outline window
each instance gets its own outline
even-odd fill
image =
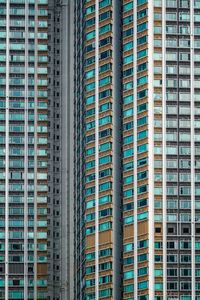
[[[129,3],[123,5],[123,11],[126,12],[132,9],[133,9],[133,2],[129,2]]]
[[[147,29],[147,22],[143,22],[145,23],[140,23],[142,24],[137,25],[137,32],[140,32]]]

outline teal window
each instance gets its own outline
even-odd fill
[[[138,167],[143,165],[147,164],[148,158],[147,160],[147,156],[146,158],[139,159],[137,163],[137,165]]]
[[[127,51],[131,49],[133,49],[133,41],[131,41],[123,45],[123,51]]]
[[[137,39],[137,42],[138,46],[143,44],[147,43],[147,36],[145,36],[147,35],[143,36]]]
[[[124,18],[123,19],[123,25],[126,25],[132,22],[133,22],[133,15],[132,14]]]
[[[123,142],[124,145],[128,144],[133,142],[133,135],[128,136],[124,137]]]
[[[111,4],[111,0],[103,0],[99,2],[99,8],[102,8]]]
[[[134,192],[133,193],[133,189],[127,189],[129,190],[125,190],[123,194],[125,198],[127,198],[133,196]]]
[[[87,196],[91,195],[95,193],[95,187],[89,187],[91,188],[87,188],[85,191],[85,195]]]
[[[139,268],[138,271],[138,276],[141,276],[149,274],[148,273],[148,268],[146,267],[142,268]]]
[[[107,249],[103,249],[99,251],[99,253],[100,257],[104,257],[112,255],[112,249],[108,248]]]
[[[137,71],[140,72],[141,72],[147,69],[147,63],[145,63],[147,62],[143,63],[137,66]]]
[[[91,78],[95,76],[95,70],[93,70],[95,69],[91,70],[87,72],[86,73],[86,79],[87,79]]]
[[[141,240],[139,241],[138,242],[138,247],[139,249],[144,248],[145,248],[149,245],[148,244],[147,240]]]
[[[85,283],[86,287],[90,287],[95,285],[95,279],[89,279],[91,280],[86,280]]]
[[[101,27],[100,26],[99,33],[102,34],[103,34],[111,30],[111,24],[107,24],[105,25]]]
[[[126,293],[130,293],[134,291],[134,285],[132,284],[128,284],[130,285],[124,285],[124,292]]]
[[[99,270],[101,271],[105,270],[112,269],[112,262],[108,262],[104,263],[101,263],[99,266]]]
[[[99,211],[99,218],[106,217],[107,216],[111,216],[112,214],[112,209],[110,208],[106,208],[108,209],[103,209]]]
[[[99,293],[99,297],[107,297],[112,296],[112,289],[103,289],[105,290],[100,290]]]
[[[86,40],[89,40],[95,37],[95,30],[92,31],[86,34]]]
[[[162,262],[162,256],[160,255],[155,255],[154,259],[155,257],[155,262],[159,262],[157,263]]]
[[[124,220],[124,225],[128,225],[133,223],[134,221],[134,216],[127,216],[129,217],[125,217]]]
[[[144,90],[143,90],[139,92],[138,92],[137,96],[139,100],[140,99],[146,97],[148,94],[148,90],[146,89]]]
[[[85,179],[86,182],[90,182],[94,180],[95,180],[95,173],[94,173],[87,175]]]
[[[86,130],[90,130],[95,127],[95,121],[91,121],[93,122],[86,123]]]
[[[89,222],[95,219],[95,213],[88,213],[90,214],[86,214],[86,221]]]
[[[134,278],[134,271],[133,270],[129,270],[129,271],[124,272],[124,280],[130,279]]]
[[[133,148],[128,149],[124,150],[123,155],[124,158],[132,156],[134,152]]]
[[[141,144],[143,145],[139,145],[137,148],[138,153],[146,152],[148,149],[148,144]]]
[[[148,2],[146,1],[148,0],[137,0],[138,7],[140,5],[142,5]]]
[[[125,211],[132,210],[134,207],[134,203],[132,202],[130,202],[123,205],[123,211]]]
[[[99,80],[99,85],[102,86],[103,86],[111,82],[111,76],[108,76]]]
[[[141,199],[139,200],[138,201],[138,207],[142,207],[146,206],[148,202],[147,199]]]
[[[133,2],[129,2],[129,3],[123,5],[123,11],[126,12],[132,9],[133,9]]]
[[[129,117],[133,115],[133,108],[129,108],[129,109],[123,111],[123,117]]]
[[[138,221],[142,221],[147,219],[148,217],[148,212],[144,212],[137,215],[137,217]]]
[[[123,77],[127,77],[133,75],[133,68],[130,68],[123,71]]]
[[[101,66],[100,65],[99,72],[101,73],[105,72],[111,69],[112,67],[113,66],[109,63],[108,63],[106,64],[105,64]]]
[[[138,51],[137,56],[138,59],[140,59],[148,55],[148,50],[146,49],[142,49],[144,50]]]
[[[126,265],[130,265],[134,263],[134,258],[129,256],[129,257],[123,259],[123,264]]]
[[[86,267],[85,272],[86,270],[86,274],[90,274],[95,272],[95,266],[94,265],[92,266]]]
[[[137,111],[140,112],[147,110],[147,103],[143,103],[139,105],[138,104]]]
[[[143,76],[137,79],[137,84],[140,85],[146,84],[148,81],[148,76]]]
[[[112,122],[112,117],[110,116],[105,116],[107,117],[100,118],[99,121],[99,125],[104,125],[109,123]]]
[[[123,62],[125,64],[127,64],[133,62],[133,56],[131,53],[131,55],[124,57]]]
[[[154,272],[155,277],[163,276],[163,269],[155,269]]]
[[[147,117],[143,117],[137,120],[137,124],[138,126],[142,126],[146,124],[147,124]]]
[[[94,12],[95,10],[95,5],[93,5],[91,6],[86,9],[86,13],[87,15]]]
[[[86,92],[88,92],[94,89],[95,89],[95,82],[93,82],[91,83],[86,85],[85,88]]]
[[[104,231],[112,228],[112,222],[106,222],[99,224],[99,231]]]
[[[140,32],[147,29],[148,28],[147,23],[148,22],[146,22],[139,24],[137,27],[137,32]]]
[[[145,138],[148,136],[148,130],[144,130],[144,131],[139,132],[137,135],[138,140]]]
[[[108,162],[112,162],[112,156],[108,155],[103,157],[102,156],[99,160],[99,163],[100,165],[110,163]]]
[[[91,147],[93,148],[88,148],[86,151],[86,156],[89,156],[94,154],[95,152],[95,147]]]
[[[146,193],[148,189],[147,190],[147,185],[145,184],[146,185],[142,185],[137,188],[137,190],[138,194],[145,193]]]
[[[100,106],[100,112],[102,112],[112,108],[112,103],[108,102],[109,103],[105,103]]]
[[[138,262],[148,261],[147,260],[148,257],[146,253],[144,254],[138,255]]]
[[[123,181],[124,181],[124,184],[128,184],[132,183],[134,178],[133,175],[128,175],[130,176],[125,177]]]
[[[104,183],[99,185],[99,191],[104,191],[109,189],[112,188],[112,183],[110,182],[106,182]]]
[[[126,130],[132,129],[133,127],[133,121],[129,122],[128,122],[123,125],[123,129]]]
[[[137,13],[137,18],[139,19],[146,16],[147,14],[147,9],[144,9],[140,11]]]
[[[125,163],[123,166],[123,170],[126,171],[133,169],[133,162],[127,162],[129,163]]]
[[[132,81],[125,83],[123,86],[123,90],[125,91],[129,90],[133,88],[133,81]]]
[[[110,167],[109,169],[105,169],[100,171],[99,173],[99,177],[102,178],[104,177],[112,174],[112,170]]]
[[[154,245],[155,249],[162,249],[162,242],[160,242],[158,241],[154,243]]]
[[[95,166],[95,160],[91,160],[93,161],[90,161],[85,164],[85,168],[88,169],[89,169]]]
[[[95,24],[95,18],[92,18],[86,21],[86,27],[87,27],[91,26]]]
[[[147,178],[147,176],[148,172],[146,171],[141,171],[143,172],[139,172],[137,175],[137,179],[140,180]]]
[[[163,283],[159,283],[161,282],[157,283],[159,282],[155,283],[155,285],[154,286],[156,291],[160,291],[163,290]]]
[[[99,15],[99,20],[102,21],[109,18],[111,14],[110,11],[107,11]]]
[[[123,37],[125,38],[133,35],[133,28],[130,28],[124,31],[123,32]]]
[[[139,290],[143,289],[147,289],[148,287],[148,282],[146,281],[142,281],[144,282],[139,282],[138,285],[138,289],[141,289]]]
[[[105,275],[107,276],[103,276],[99,278],[99,284],[103,284],[107,283],[112,282],[112,276],[110,275]]]
[[[128,243],[130,244],[125,244],[124,247],[124,252],[129,252],[134,250],[134,244],[132,243]]]
[[[18,291],[13,291],[13,290],[9,292],[9,298],[12,299],[23,299],[24,297],[24,292]]]
[[[86,66],[90,65],[95,62],[95,56],[91,56],[93,57],[90,57],[87,59],[85,61]]]
[[[126,96],[123,98],[123,102],[124,104],[128,104],[133,102],[133,94]]]
[[[100,205],[112,202],[112,198],[111,195],[106,195],[104,196],[99,198],[99,203]]]
[[[107,142],[107,143],[100,144],[100,152],[105,151],[106,151],[112,148],[112,143],[111,142]]]

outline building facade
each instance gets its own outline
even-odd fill
[[[49,188],[48,199],[48,300],[73,299],[73,261],[74,257],[73,248],[73,178],[71,171],[73,167],[73,100],[73,86],[73,49],[72,45],[73,41],[73,1],[61,0],[48,0],[48,16],[49,20],[48,27],[48,39],[49,55],[48,78],[49,124],[49,138],[48,183]]]
[[[200,1],[176,0],[139,0],[135,1],[125,0],[95,0],[85,1],[75,0],[74,5],[74,166],[74,280],[74,299],[89,299],[188,300],[200,299],[199,263],[200,253],[200,226],[199,222],[200,196],[199,170],[200,132],[199,120],[200,98],[199,64],[200,50]]]
[[[47,299],[47,195],[48,191],[47,180],[47,139],[48,117],[47,80],[47,67],[48,59],[47,36],[48,13],[47,0],[0,0],[0,7],[0,225],[0,299]]]
[[[200,300],[200,0],[41,0],[0,0],[0,299],[90,300],[94,299],[119,300]]]

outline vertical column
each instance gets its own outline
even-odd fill
[[[138,253],[137,249],[138,239],[137,212],[138,214],[137,205],[137,1],[134,1],[134,36],[133,48],[134,66],[133,65],[134,71],[134,95],[133,99],[134,123],[133,135],[134,139],[134,298],[137,299],[138,297]]]
[[[190,41],[191,46],[190,51],[190,81],[191,87],[190,85],[191,103],[191,256],[192,282],[192,296],[191,300],[195,300],[195,139],[194,118],[194,114],[195,110],[194,103],[194,1],[190,1],[190,28],[191,32]]]
[[[153,95],[154,91],[153,87],[154,79],[154,60],[153,62],[154,56],[153,57],[154,49],[154,2],[149,0],[148,7],[148,133],[149,147],[148,151],[149,155],[148,157],[149,173],[149,186],[148,184],[149,201],[149,246],[149,300],[154,300],[154,102]]]
[[[35,0],[35,67],[34,65],[35,70],[34,83],[35,81],[34,98],[34,144],[34,195],[34,300],[37,300],[37,166],[38,162],[37,157],[37,128],[38,116],[37,112],[38,106],[38,93],[37,82],[38,78],[37,74],[38,64],[38,46],[37,48],[38,42],[38,0]]]
[[[10,1],[8,0],[6,2],[6,117],[5,115],[6,122],[5,131],[6,129],[5,148],[5,156],[6,154],[5,161],[6,176],[5,179],[5,300],[8,300],[9,294],[8,295],[9,271],[9,38],[10,28],[9,30],[10,24]]]
[[[113,45],[112,43],[113,59],[112,70],[113,74],[112,99],[113,97],[112,111],[113,115],[112,130],[112,141],[113,139],[112,148],[113,154],[112,158],[113,166],[113,187],[112,191],[113,218],[113,238],[112,236],[113,244],[113,254],[112,252],[113,260],[113,299],[121,300],[122,296],[122,263],[122,249],[123,245],[122,228],[122,222],[121,224],[122,216],[122,170],[121,166],[122,162],[122,154],[121,150],[122,140],[122,100],[121,82],[122,84],[121,72],[122,60],[121,55],[122,51],[121,47],[122,42],[121,29],[121,0],[114,0],[113,3]]]
[[[163,300],[167,300],[167,208],[166,187],[166,0],[164,0],[162,6],[162,177],[163,199]]]
[[[96,0],[95,5],[95,35],[96,33],[95,42],[95,299],[98,300],[99,298],[99,0]]]
[[[62,104],[62,146],[62,196],[61,200],[62,204],[62,258],[62,282],[61,299],[73,299],[73,274],[74,270],[73,265],[73,244],[69,242],[73,239],[73,219],[74,217],[72,196],[73,190],[73,175],[72,171],[73,155],[73,106],[72,108],[73,102],[73,95],[71,94],[73,91],[72,84],[73,86],[73,73],[72,68],[73,62],[72,49],[70,45],[73,43],[73,5],[73,1],[69,1],[64,0],[61,4],[61,15],[62,19],[61,23],[62,39],[61,49],[62,55]],[[66,199],[66,194],[67,196],[67,202]]]
[[[28,14],[29,8],[28,1],[26,1],[25,4],[25,92],[24,119],[24,136],[25,134],[24,143],[24,300],[28,300]]]

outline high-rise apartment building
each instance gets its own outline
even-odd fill
[[[0,0],[0,299],[97,300],[200,300],[200,0]]]
[[[73,0],[69,6],[69,1],[65,0],[48,0],[48,39],[49,55],[48,78],[49,124],[49,159],[48,170],[49,174],[48,179],[49,190],[48,197],[48,285],[48,300],[73,299],[73,235],[73,173],[71,173],[73,168],[73,76],[72,68],[73,64]]]
[[[75,0],[74,5],[74,45],[74,80],[74,236],[74,299],[173,300],[200,300],[200,218],[200,70],[200,1],[178,0],[134,0],[91,0],[85,1]]]
[[[47,75],[48,52],[47,37],[48,0],[0,0],[0,299],[47,299],[47,194],[48,190],[47,181],[47,138],[48,118]]]

